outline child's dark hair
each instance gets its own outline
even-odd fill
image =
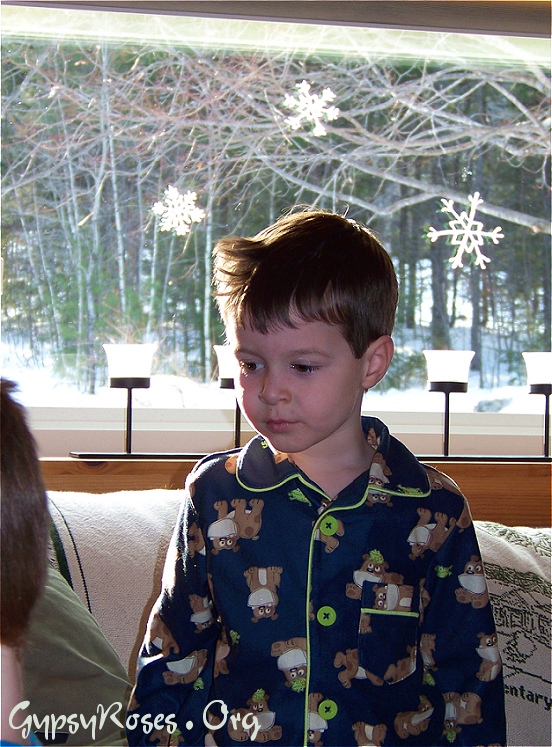
[[[16,388],[12,382],[2,379],[0,389],[1,447],[1,614],[0,636],[2,644],[18,648],[23,645],[33,607],[43,591],[47,570],[47,554],[49,531],[49,516],[46,495],[34,440],[27,424],[24,408],[13,399],[12,395]]]
[[[392,332],[398,298],[398,284],[391,259],[377,238],[370,230],[356,222],[339,215],[322,211],[303,211],[287,215],[251,238],[228,237],[221,240],[215,246],[214,280],[218,305],[224,322],[233,322],[240,326],[247,324],[263,333],[281,326],[294,326],[292,316],[308,321],[321,321],[339,325],[355,356],[360,358],[372,341]]]

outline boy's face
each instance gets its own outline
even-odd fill
[[[237,396],[243,412],[253,427],[266,438],[275,450],[293,454],[307,452],[313,456],[331,456],[339,450],[346,449],[362,438],[360,415],[363,393],[371,384],[367,378],[371,346],[361,359],[355,358],[339,327],[320,321],[296,321],[296,328],[283,327],[264,334],[248,326],[244,329],[234,326],[227,329],[228,342],[234,349],[239,365],[239,375],[236,381]]]

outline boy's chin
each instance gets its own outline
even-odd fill
[[[291,439],[281,434],[276,434],[267,429],[262,429],[264,430],[256,429],[259,433],[269,445],[273,452],[290,453],[297,450],[294,443],[295,439]]]
[[[260,434],[270,446],[271,450],[275,453],[285,454],[290,456],[296,454],[298,455],[308,450],[313,444],[309,442],[307,443],[297,438],[279,436],[268,432],[265,434]],[[289,461],[293,461],[291,457]]]

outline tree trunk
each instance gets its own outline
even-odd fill
[[[471,348],[475,353],[471,366],[472,370],[479,371],[480,386],[483,386],[484,376],[484,372],[482,362],[482,344],[481,321],[481,289],[480,274],[481,270],[473,264],[469,267],[470,273],[469,284],[472,309],[472,321],[470,334],[471,342]]]
[[[213,188],[210,180],[209,185],[209,195],[207,204],[205,224],[206,228],[205,235],[204,258],[203,312],[203,335],[204,357],[204,381],[209,381],[211,376],[212,359],[211,336],[211,327],[212,287],[211,283],[212,275],[212,253],[213,231],[212,221],[213,211]]]
[[[435,244],[431,251],[431,262],[432,274],[431,278],[432,300],[431,334],[432,346],[435,349],[446,349],[450,348],[450,342],[449,323],[447,311],[447,269],[448,265],[445,251],[439,244]]]
[[[110,174],[113,197],[113,216],[115,220],[116,236],[116,247],[118,271],[118,280],[123,330],[128,322],[127,312],[126,293],[125,251],[121,216],[118,189],[114,139],[108,86],[109,74],[107,44],[102,44],[102,67],[103,71],[102,86],[102,103],[105,116],[105,126],[104,135],[108,141],[110,164]]]

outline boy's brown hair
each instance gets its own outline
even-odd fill
[[[2,379],[0,387],[1,450],[1,538],[0,637],[2,644],[18,648],[23,646],[32,609],[43,591],[47,570],[47,554],[49,531],[49,516],[46,495],[34,440],[27,424],[24,408],[14,400],[12,395],[16,388],[12,382]]]
[[[226,237],[219,241],[214,248],[214,281],[219,309],[225,325],[232,321],[242,327],[246,324],[263,333],[282,326],[293,327],[292,315],[307,321],[321,321],[339,325],[355,356],[359,359],[371,343],[379,337],[392,333],[398,297],[398,283],[391,259],[373,232],[360,224],[337,214],[321,211],[303,211],[284,216],[252,238]]]

